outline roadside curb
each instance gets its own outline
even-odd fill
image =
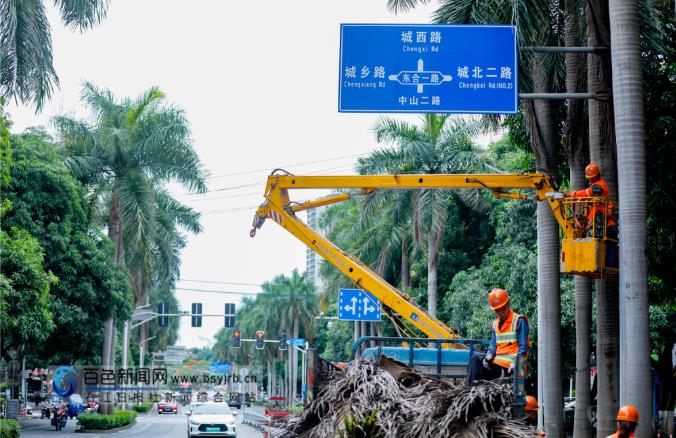
[[[126,430],[130,428],[136,424],[136,419],[130,423],[124,426],[116,428],[103,430],[95,429],[84,429],[80,428],[75,430],[76,433],[85,433],[108,434],[114,433]]]

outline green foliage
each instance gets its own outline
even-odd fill
[[[19,438],[21,434],[21,428],[20,424],[17,420],[5,419],[0,419],[0,438]]]
[[[139,413],[144,413],[150,411],[152,408],[154,403],[152,402],[146,402],[141,404],[137,404],[132,407],[133,410]]]
[[[127,410],[125,411],[117,411],[112,415],[90,414],[85,413],[78,415],[77,420],[80,427],[86,430],[107,430],[125,426],[133,422],[137,415],[137,411],[133,410]]]
[[[8,232],[0,230],[0,251],[3,260],[0,267],[3,278],[1,285],[0,296],[2,303],[2,333],[5,346],[17,346],[29,343],[38,343],[44,341],[54,328],[52,317],[49,306],[49,286],[57,280],[54,276],[44,270],[43,265],[44,254],[39,242],[26,231],[13,227]]]
[[[304,407],[302,406],[294,406],[296,405],[292,406],[288,409],[290,414],[296,415],[300,415],[301,414],[304,412]]]
[[[380,427],[377,418],[377,411],[374,411],[364,417],[364,421],[360,421],[355,418],[345,418],[344,423],[345,429],[340,434],[341,438],[380,438],[385,437],[385,434]]]
[[[5,216],[3,225],[21,230],[33,236],[43,250],[42,266],[55,277],[47,302],[57,328],[48,339],[33,337],[30,354],[42,363],[88,363],[98,357],[102,336],[103,316],[111,311],[122,319],[130,314],[130,294],[125,270],[110,264],[113,251],[112,245],[96,225],[88,222],[86,202],[82,186],[72,177],[64,165],[59,150],[43,130],[31,130],[24,134],[12,136],[13,159],[10,182],[3,194],[12,203],[12,208]],[[46,336],[50,336],[50,329],[41,331]]]
[[[676,74],[676,22],[673,15],[673,11],[664,6],[663,14],[664,20],[663,51],[648,50],[643,52],[644,74],[645,124],[647,211],[648,284],[651,306],[651,338],[654,348],[660,348],[663,344],[672,345],[676,340],[676,332],[673,328],[673,322],[676,318],[676,279],[673,274],[676,270],[676,185],[676,156],[673,152],[676,148],[676,90],[673,85]],[[658,332],[665,336],[655,336]]]
[[[320,322],[315,340],[314,347],[318,349],[322,358],[334,362],[345,362],[349,361],[351,353],[351,348],[354,341],[354,324],[351,322],[332,320]],[[328,314],[334,315],[338,313],[334,304]]]

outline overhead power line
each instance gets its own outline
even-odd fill
[[[215,189],[208,190],[202,193],[190,193],[192,192],[178,194],[177,196],[186,196],[197,197],[202,196],[208,193],[212,193],[216,192],[236,190],[238,189],[265,185],[267,181],[260,181],[258,182],[253,182],[249,183],[223,187]],[[330,171],[353,168],[355,166],[352,164],[343,164],[343,165],[320,169],[302,173],[305,175],[312,175],[319,174]],[[186,200],[187,203],[191,200]]]
[[[332,161],[349,158],[357,157],[362,156],[367,154],[362,153],[360,154],[354,154],[325,159],[284,165],[277,167],[291,167],[302,166]],[[232,176],[237,176],[256,173],[263,172],[268,172],[272,169],[268,168],[263,168],[259,169],[223,174],[215,175],[208,178],[213,179]]]
[[[248,283],[234,282],[218,281],[206,280],[184,279],[182,278],[178,281],[189,282],[203,283],[216,284],[239,285],[250,286],[261,286],[261,284],[255,283]]]
[[[293,293],[289,291],[267,291],[251,292],[235,291],[215,290],[194,288],[190,288],[176,287],[175,289],[176,291],[199,292],[229,295],[257,296],[274,294],[275,295]]]
[[[175,289],[178,291],[188,291],[201,292],[221,294],[239,295],[256,296],[266,292],[252,292],[234,291],[214,290],[194,288],[190,288],[176,287]]]

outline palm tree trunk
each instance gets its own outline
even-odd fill
[[[441,241],[441,237],[443,237],[443,230],[430,233],[428,240],[428,258],[427,262],[428,272],[427,278],[428,300],[428,313],[435,318],[437,314],[437,293],[438,271],[437,272],[438,263],[439,249]]]
[[[277,383],[275,367],[274,360],[273,362],[271,372],[272,372],[271,379],[271,384],[268,388],[268,396],[278,395],[277,394],[276,389]]]
[[[591,345],[592,305],[592,282],[590,278],[575,275],[575,314],[576,348],[575,402],[574,431],[574,438],[587,438],[592,436],[593,431],[588,413],[591,403],[590,361]],[[582,152],[573,148],[576,143],[569,142],[570,185],[572,190],[578,190],[585,187],[584,169],[586,161]]]
[[[619,403],[619,342],[617,282],[604,279],[595,280],[597,303],[597,414],[597,437],[604,437],[615,431],[615,418]],[[592,160],[601,166],[603,176],[609,187],[611,198],[617,200],[615,141],[612,105],[594,100],[589,100],[589,124],[590,156]],[[589,0],[586,7],[587,44],[593,47],[610,45],[608,1],[602,0]],[[588,81],[588,89],[592,92],[611,90],[612,86],[610,58],[606,55],[589,55],[587,59]]]
[[[408,240],[406,235],[402,236],[401,249],[402,253],[401,256],[401,290],[406,293],[410,288],[410,270],[409,249],[409,245]]]
[[[632,0],[611,0],[609,6],[610,14],[612,72],[614,96],[615,125],[617,141],[619,192],[621,201],[619,222],[622,228],[620,259],[621,297],[625,311],[624,319],[626,350],[626,390],[621,392],[627,397],[621,403],[629,402],[636,406],[644,420],[639,423],[637,436],[641,438],[652,436],[652,397],[650,367],[649,306],[647,284],[646,235],[646,190],[642,67],[640,47],[640,29],[638,3]]]
[[[292,402],[295,403],[296,396],[297,392],[298,372],[298,351],[296,348],[292,348],[292,357],[291,380],[292,384],[291,388],[291,392]],[[298,339],[299,333],[299,321],[297,315],[293,322],[293,337]]]
[[[579,276],[575,276],[575,314],[576,348],[575,401],[574,426],[574,438],[588,438],[592,436],[593,431],[588,412],[591,405],[590,357],[591,349],[592,307],[592,279]],[[586,143],[573,140],[575,136],[571,133],[567,135],[569,147],[570,185],[572,190],[578,190],[585,187],[584,169],[586,160],[584,151]],[[569,118],[570,124],[574,123],[576,116],[571,114]],[[576,105],[581,101],[571,101],[577,110],[583,109]],[[566,36],[571,28],[566,25]],[[570,87],[571,83],[567,85],[568,91],[573,92]],[[567,71],[567,75],[573,73]],[[584,136],[579,134],[578,138]],[[567,40],[567,45],[571,45]]]
[[[559,228],[547,203],[539,202],[537,208],[538,285],[538,388],[540,389],[544,427],[548,437],[561,438],[563,430],[563,402],[561,364],[561,329],[559,255]],[[538,167],[553,175],[557,173],[557,142],[555,136],[551,104],[544,100],[535,100],[530,108],[530,132],[536,156]],[[550,82],[547,76],[543,55],[537,54],[533,56],[534,92],[550,92]]]
[[[588,413],[591,402],[590,363],[591,342],[592,302],[591,279],[575,275],[575,304],[576,354],[574,438],[590,438],[593,431]],[[568,147],[568,158],[570,169],[570,184],[571,190],[578,190],[585,187],[584,171],[588,146],[588,139],[585,132],[587,124],[584,117],[584,106],[582,100],[571,99],[567,101],[566,140]],[[579,9],[575,1],[565,0],[565,46],[579,46],[579,24],[581,19]],[[565,56],[566,74],[566,91],[572,93],[577,92],[581,75],[582,57],[578,54],[568,52]]]
[[[271,377],[272,379],[271,372],[271,362],[272,361],[268,360],[266,366],[267,366],[266,371],[267,371],[266,378],[266,389],[269,395],[270,393],[271,395],[271,389],[270,391],[271,385]]]
[[[115,251],[113,257],[113,264],[122,263],[124,255],[122,240],[121,219],[119,209],[119,203],[117,185],[115,184],[113,190],[108,225],[108,236],[113,244]],[[102,357],[102,366],[107,369],[113,368],[115,363],[115,340],[116,328],[113,316],[110,314],[105,323]],[[101,410],[103,414],[111,414],[114,406],[110,403],[101,403]]]

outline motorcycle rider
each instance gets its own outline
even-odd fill
[[[62,419],[66,419],[64,418],[67,417],[67,406],[63,399],[60,399],[56,406],[54,408],[54,416],[53,418],[56,429],[58,431],[62,429]]]

